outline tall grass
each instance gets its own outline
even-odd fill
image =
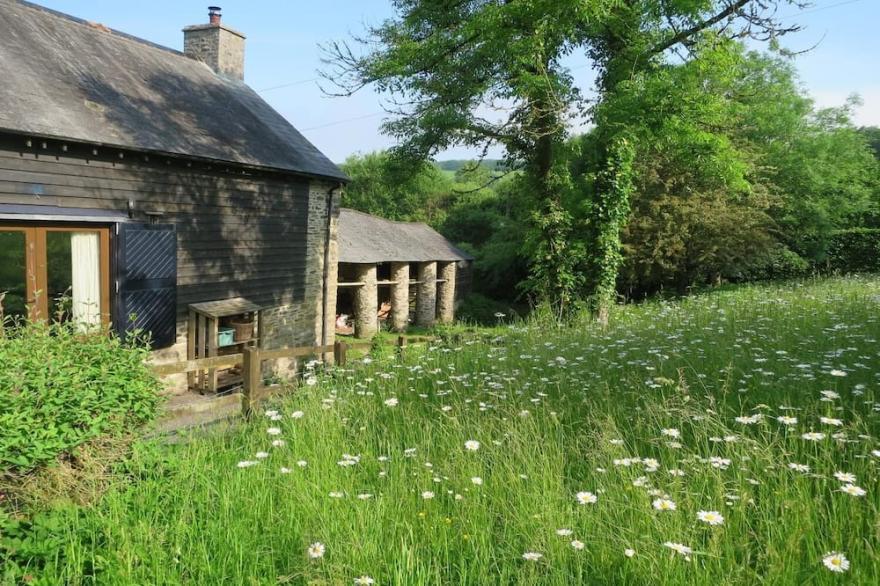
[[[238,429],[199,436],[182,445],[141,444],[122,474],[126,481],[94,508],[69,512],[56,556],[35,574],[46,583],[181,584],[349,584],[364,574],[379,584],[771,584],[880,583],[879,455],[880,280],[852,278],[780,286],[750,286],[687,299],[621,308],[604,332],[585,322],[562,329],[518,323],[489,341],[433,347],[400,363],[382,358],[350,370],[322,374]],[[834,573],[823,565],[824,554],[842,551],[851,564],[847,573]],[[836,472],[852,473],[864,496],[846,494]],[[699,511],[718,511],[725,521],[713,526],[697,519]],[[661,497],[675,502],[675,511],[656,510],[651,503]],[[315,542],[325,545],[324,556],[310,559],[306,549]],[[585,490],[597,495],[595,504],[579,504],[575,496]],[[691,547],[689,556],[675,552],[666,541]],[[802,438],[810,431],[823,433],[817,441]],[[527,551],[542,554],[535,562],[522,557]],[[479,450],[466,449],[468,440],[479,441]],[[797,418],[787,426],[776,417]]]

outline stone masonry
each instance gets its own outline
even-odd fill
[[[416,305],[416,325],[424,327],[429,327],[434,325],[436,319],[437,267],[437,263],[433,261],[419,263],[418,268],[418,279]]]
[[[409,297],[410,265],[406,262],[391,262],[391,281],[395,283],[391,285],[391,302],[392,306],[391,317],[391,327],[394,331],[401,332],[405,331],[408,325],[409,317]]]
[[[355,266],[355,280],[364,284],[356,288],[354,298],[355,328],[355,335],[360,338],[369,338],[378,331],[378,318],[377,314],[378,302],[377,269],[376,264],[364,264]]]
[[[456,262],[443,262],[438,264],[440,281],[437,287],[437,312],[440,323],[448,324],[454,321],[456,278]]]
[[[191,26],[184,28],[184,54],[189,57],[205,63],[219,74],[233,79],[244,80],[244,62],[245,36],[241,33],[222,24],[205,24]]]

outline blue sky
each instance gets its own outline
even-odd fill
[[[318,45],[334,39],[343,40],[392,15],[390,0],[216,0],[223,9],[223,22],[247,35],[245,80],[334,161],[340,162],[352,153],[367,152],[389,146],[391,141],[377,130],[382,119],[380,97],[368,90],[350,98],[326,98],[314,80],[322,58]],[[800,13],[792,7],[779,11],[806,28],[783,41],[792,50],[805,50],[819,42],[819,46],[796,59],[804,86],[820,106],[840,105],[852,93],[860,94],[865,104],[856,113],[856,123],[880,126],[880,37],[876,30],[880,17],[880,0],[815,0],[812,8]],[[207,22],[207,2],[190,0],[156,0],[136,2],[115,0],[34,0],[39,4],[177,49],[182,49],[182,27]],[[583,87],[589,88],[593,74],[583,58],[570,59],[574,76]],[[446,152],[438,158],[466,158],[474,154],[463,149]]]

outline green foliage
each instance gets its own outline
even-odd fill
[[[824,265],[829,269],[847,272],[880,272],[880,229],[872,228],[852,228],[834,232],[831,237]]]
[[[420,221],[435,223],[442,220],[442,209],[452,190],[452,180],[433,165],[425,162],[402,164],[385,152],[376,152],[363,155],[351,155],[340,167],[352,179],[345,191],[344,206],[393,220]]]
[[[782,245],[778,245],[762,255],[754,259],[749,263],[742,263],[737,267],[739,272],[728,276],[731,280],[746,281],[756,281],[787,280],[805,277],[813,271],[811,264],[801,256]]]
[[[38,323],[9,328],[0,335],[0,471],[21,473],[50,462],[82,443],[105,434],[118,434],[131,431],[133,427],[148,421],[154,416],[159,399],[157,381],[145,363],[149,351],[144,347],[124,344],[102,332],[83,334],[70,324],[48,325]]]
[[[509,306],[479,293],[471,293],[463,299],[461,304],[457,310],[457,318],[463,322],[489,326],[498,324],[502,320],[511,318],[517,314]]]

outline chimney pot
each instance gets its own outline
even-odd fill
[[[221,20],[222,16],[221,11],[221,7],[217,6],[209,6],[209,20],[210,24],[215,25],[221,24]]]

